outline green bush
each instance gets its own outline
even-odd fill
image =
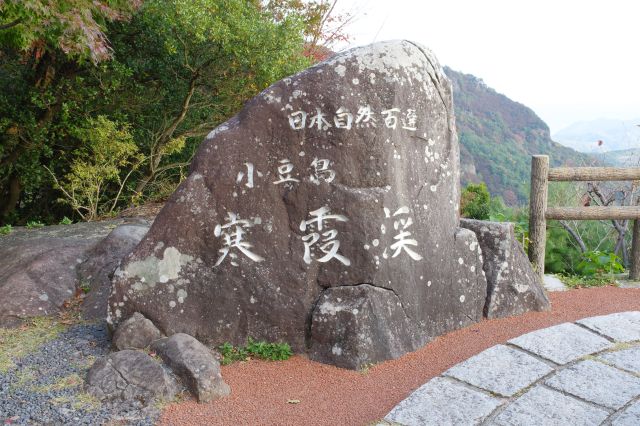
[[[582,260],[577,266],[577,271],[581,276],[592,277],[598,275],[619,273],[624,272],[624,267],[620,258],[613,253],[608,253],[595,250],[583,253],[582,256]]]
[[[8,225],[0,226],[0,235],[7,235],[12,232],[12,227],[10,224],[6,224]]]
[[[245,361],[252,357],[271,361],[286,360],[293,354],[288,343],[268,343],[264,341],[256,341],[248,337],[247,345],[243,347],[235,347],[226,341],[219,349],[222,356],[221,365],[227,365],[236,361]]]
[[[479,184],[469,184],[462,192],[461,197],[460,212],[463,217],[473,219],[484,220],[488,220],[490,215],[490,210],[491,198],[487,188],[483,182]]]

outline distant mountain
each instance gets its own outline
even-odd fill
[[[490,88],[480,79],[472,75],[456,72],[445,66],[445,72],[452,82],[457,129],[461,147],[461,180],[463,185],[473,182],[485,182],[493,195],[501,196],[508,205],[521,205],[527,203],[529,191],[531,155],[540,154],[550,155],[551,166],[568,165],[591,165],[595,160],[591,157],[561,145],[551,140],[548,126],[529,108],[512,100]]]
[[[640,167],[640,148],[635,148],[633,149],[621,150],[592,154],[597,158],[601,160],[602,162],[612,166],[625,167]]]
[[[640,148],[640,118],[631,120],[600,119],[575,123],[566,128],[559,131],[553,135],[553,139],[566,146],[582,152],[594,152],[599,153],[618,150],[622,150]],[[597,141],[602,141],[601,146]]]

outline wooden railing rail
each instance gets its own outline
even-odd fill
[[[640,180],[640,168],[585,167],[577,168],[562,167],[558,168],[549,168],[549,157],[545,155],[532,155],[529,227],[529,258],[540,278],[544,276],[544,269],[546,238],[546,220],[634,220],[631,263],[630,268],[630,279],[635,280],[640,279],[640,218],[640,206],[604,206],[582,207],[547,207],[548,181],[621,181]]]

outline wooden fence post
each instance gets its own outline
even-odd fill
[[[542,281],[544,272],[546,237],[546,218],[548,182],[549,164],[549,157],[545,155],[532,155],[531,173],[530,209],[529,224],[529,259]]]
[[[640,219],[634,219],[633,231],[632,240],[631,259],[629,275],[629,280],[636,281],[640,280]]]

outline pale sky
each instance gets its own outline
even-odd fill
[[[533,109],[550,127],[553,133],[575,122],[602,118],[633,119],[640,118],[640,0],[634,0],[344,0],[339,0],[338,5],[341,11],[351,11],[355,17],[347,32],[352,36],[351,47],[389,39],[408,39],[422,43],[433,51],[442,65],[482,78],[489,87]]]

